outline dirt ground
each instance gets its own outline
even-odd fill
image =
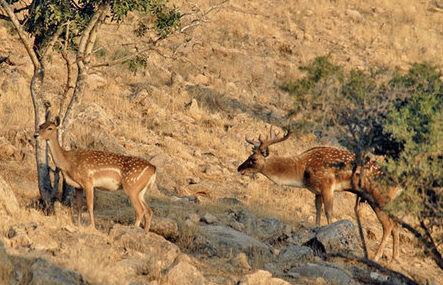
[[[77,114],[77,120],[66,132],[67,145],[111,151],[146,158],[158,167],[158,191],[147,194],[147,200],[154,210],[154,215],[169,217],[209,212],[222,217],[226,210],[218,201],[223,197],[237,198],[259,217],[274,217],[298,230],[313,227],[315,223],[314,196],[308,190],[277,186],[263,176],[243,177],[237,173],[237,167],[250,155],[250,147],[244,139],[267,134],[272,122],[289,123],[287,116],[293,106],[292,99],[279,87],[285,82],[299,78],[304,74],[298,68],[318,56],[329,55],[332,61],[348,69],[355,68],[366,70],[382,66],[393,69],[407,70],[411,63],[425,61],[442,66],[441,52],[443,13],[441,1],[372,1],[348,0],[326,1],[314,0],[282,1],[228,1],[207,16],[208,21],[188,31],[186,35],[174,35],[159,47],[159,52],[148,52],[146,68],[133,72],[125,65],[92,69],[85,97]],[[0,20],[0,56],[9,56],[12,64],[0,63],[0,174],[11,187],[21,208],[17,215],[4,218],[0,226],[0,236],[13,254],[32,257],[42,256],[61,266],[81,273],[95,284],[119,284],[119,280],[111,278],[106,270],[120,252],[112,252],[116,256],[105,257],[108,231],[115,224],[128,224],[133,221],[133,210],[122,192],[97,194],[95,215],[99,230],[91,230],[86,227],[89,222],[85,212],[82,227],[77,228],[70,209],[60,206],[51,217],[29,206],[39,196],[33,145],[34,115],[29,89],[32,66],[17,36],[9,34],[10,26]],[[423,251],[411,235],[402,229],[400,261],[389,263],[392,245],[389,241],[382,264],[424,283],[441,284],[442,272]],[[119,27],[107,23],[99,35],[99,43],[106,52],[95,58],[97,62],[115,59],[126,50],[115,44],[135,41],[130,22]],[[272,153],[284,156],[295,155],[313,146],[334,144],[332,140],[319,140],[313,135],[295,136],[271,148]],[[381,226],[368,205],[363,208],[363,226],[367,234],[370,253],[374,254],[381,236]],[[334,208],[334,220],[348,219],[355,222],[353,210],[355,200],[352,194],[336,193]],[[62,60],[55,56],[47,68],[48,93],[59,94],[62,89],[60,78],[65,76]],[[7,238],[11,228],[28,230],[32,244],[32,249],[15,245]],[[201,205],[175,207],[164,201],[183,196],[198,196],[203,201]],[[195,0],[192,4],[178,0],[173,2],[184,11],[191,11],[194,5],[203,11],[219,2]],[[220,266],[195,257],[203,273],[211,276]],[[219,270],[226,275],[232,274],[227,265]],[[186,240],[180,240],[182,248],[186,252]],[[35,223],[36,229],[27,229]]]

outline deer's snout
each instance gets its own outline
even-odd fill
[[[251,163],[249,158],[248,160],[247,160],[240,165],[237,169],[237,171],[241,173],[243,176],[247,171],[247,169],[251,167]]]

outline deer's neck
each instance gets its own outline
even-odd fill
[[[69,169],[69,163],[68,158],[67,156],[68,152],[61,148],[60,143],[59,145],[58,139],[56,134],[55,134],[47,140],[51,154],[52,158],[54,161],[55,165],[59,168],[63,170],[65,170]]]
[[[267,159],[265,166],[261,172],[264,175],[277,184],[290,186],[297,187],[304,187],[304,181],[303,183],[305,166],[304,166],[299,159],[295,158],[271,157]]]

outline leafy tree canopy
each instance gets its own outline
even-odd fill
[[[67,1],[65,0],[34,0],[26,9],[28,11],[23,20],[25,30],[29,33],[35,36],[34,47],[38,53],[55,38],[59,38],[60,44],[64,44],[65,37],[59,35],[65,35],[68,27],[70,35],[69,40],[69,46],[75,49],[76,41],[90,22],[92,17],[99,7],[105,3],[110,5],[110,11],[109,18],[111,22],[121,23],[131,10],[140,12],[142,16],[138,24],[138,29],[134,32],[139,36],[143,36],[149,31],[153,31],[158,36],[163,38],[179,28],[180,20],[181,16],[177,8],[168,8],[166,0],[118,0],[114,1],[92,0]]]

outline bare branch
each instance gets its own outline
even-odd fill
[[[434,12],[443,13],[443,9],[438,8],[433,6],[433,7],[428,8],[428,11]]]
[[[78,104],[80,99],[79,97],[83,95],[86,78],[86,74],[90,59],[90,53],[92,49],[93,43],[90,41],[95,41],[96,37],[96,33],[98,28],[101,24],[105,17],[110,6],[110,2],[106,2],[99,5],[97,12],[93,16],[86,29],[85,29],[81,38],[76,57],[77,68],[77,72],[76,85],[72,96],[62,120],[63,123],[69,123],[72,118],[72,110],[75,104]]]
[[[194,19],[190,24],[185,26],[180,29],[180,32],[183,33],[187,30],[191,28],[200,25],[201,23],[205,23],[210,21],[204,18],[213,11],[222,7],[222,5],[229,1],[230,0],[224,0],[218,4],[210,7],[204,12],[202,14],[198,19]]]
[[[0,14],[0,19],[3,20],[10,21],[10,18],[9,17],[2,14]]]
[[[100,12],[99,20],[97,21],[92,30],[89,36],[85,50],[85,56],[88,62],[89,62],[89,58],[91,57],[91,53],[95,44],[99,28],[100,28],[104,21],[106,17],[109,6],[106,8],[104,7]]]
[[[7,0],[0,0],[0,5],[4,10],[9,17],[9,19],[12,23],[18,34],[36,70],[40,70],[42,69],[42,65],[32,47],[29,43],[26,36],[24,31],[18,20],[18,19],[7,2],[5,1]]]
[[[165,58],[170,58],[175,59],[174,55],[175,55],[176,51],[181,45],[177,47],[171,56],[163,54],[159,49],[155,47],[157,43],[164,39],[161,38],[154,39],[150,39],[146,44],[150,46],[144,47],[138,47],[138,43],[130,43],[122,44],[122,46],[128,45],[132,45],[136,50],[136,52],[130,55],[111,61],[96,63],[89,66],[92,68],[104,67],[113,66],[125,63],[135,58],[140,55],[145,53],[149,51],[153,51]],[[222,5],[230,0],[224,0],[218,4],[210,7],[207,10],[201,14],[199,18],[194,20],[188,25],[184,27],[180,30],[180,33],[184,33],[187,30],[192,27],[197,26],[203,23],[210,22],[205,17],[217,9],[221,9]],[[186,15],[190,15],[193,13],[187,13]]]
[[[152,46],[150,46],[139,50],[135,53],[116,60],[107,62],[103,62],[95,64],[91,64],[91,68],[113,66],[127,62],[135,58],[141,54],[143,54],[150,50],[155,52],[161,56],[165,58],[172,58],[169,56],[165,55],[162,53],[156,48]]]
[[[42,60],[46,57],[49,51],[51,51],[58,39],[58,38],[62,32],[62,29],[64,25],[60,26],[55,34],[49,43],[42,51],[42,52],[41,56]]]
[[[404,275],[396,271],[394,271],[366,258],[362,258],[351,254],[340,253],[336,252],[332,253],[324,254],[326,258],[342,258],[347,260],[356,262],[364,264],[370,267],[375,269],[384,274],[391,276],[393,276],[406,284],[411,285],[419,285],[415,281]],[[357,274],[354,274],[354,277],[363,283],[370,284],[392,284],[390,280],[385,281],[381,281],[371,278],[371,276],[355,276]]]
[[[62,115],[65,108],[63,107],[67,104],[64,102],[69,102],[73,99],[69,96],[71,89],[72,91],[75,87],[74,76],[73,78],[72,67],[73,63],[69,58],[68,51],[68,47],[70,27],[70,22],[67,23],[65,38],[65,42],[62,52],[61,50],[61,54],[64,60],[65,60],[67,73],[66,85],[64,91],[63,101],[60,104],[59,113],[59,117],[63,117]],[[72,93],[71,96],[73,95]]]
[[[95,28],[103,13],[109,9],[109,3],[107,4],[101,4],[98,9],[98,10],[93,16],[91,20],[88,25],[84,31],[79,44],[77,56],[78,57],[77,61],[83,61],[85,56],[86,56],[86,51],[88,44],[90,40],[90,36],[92,32]]]

